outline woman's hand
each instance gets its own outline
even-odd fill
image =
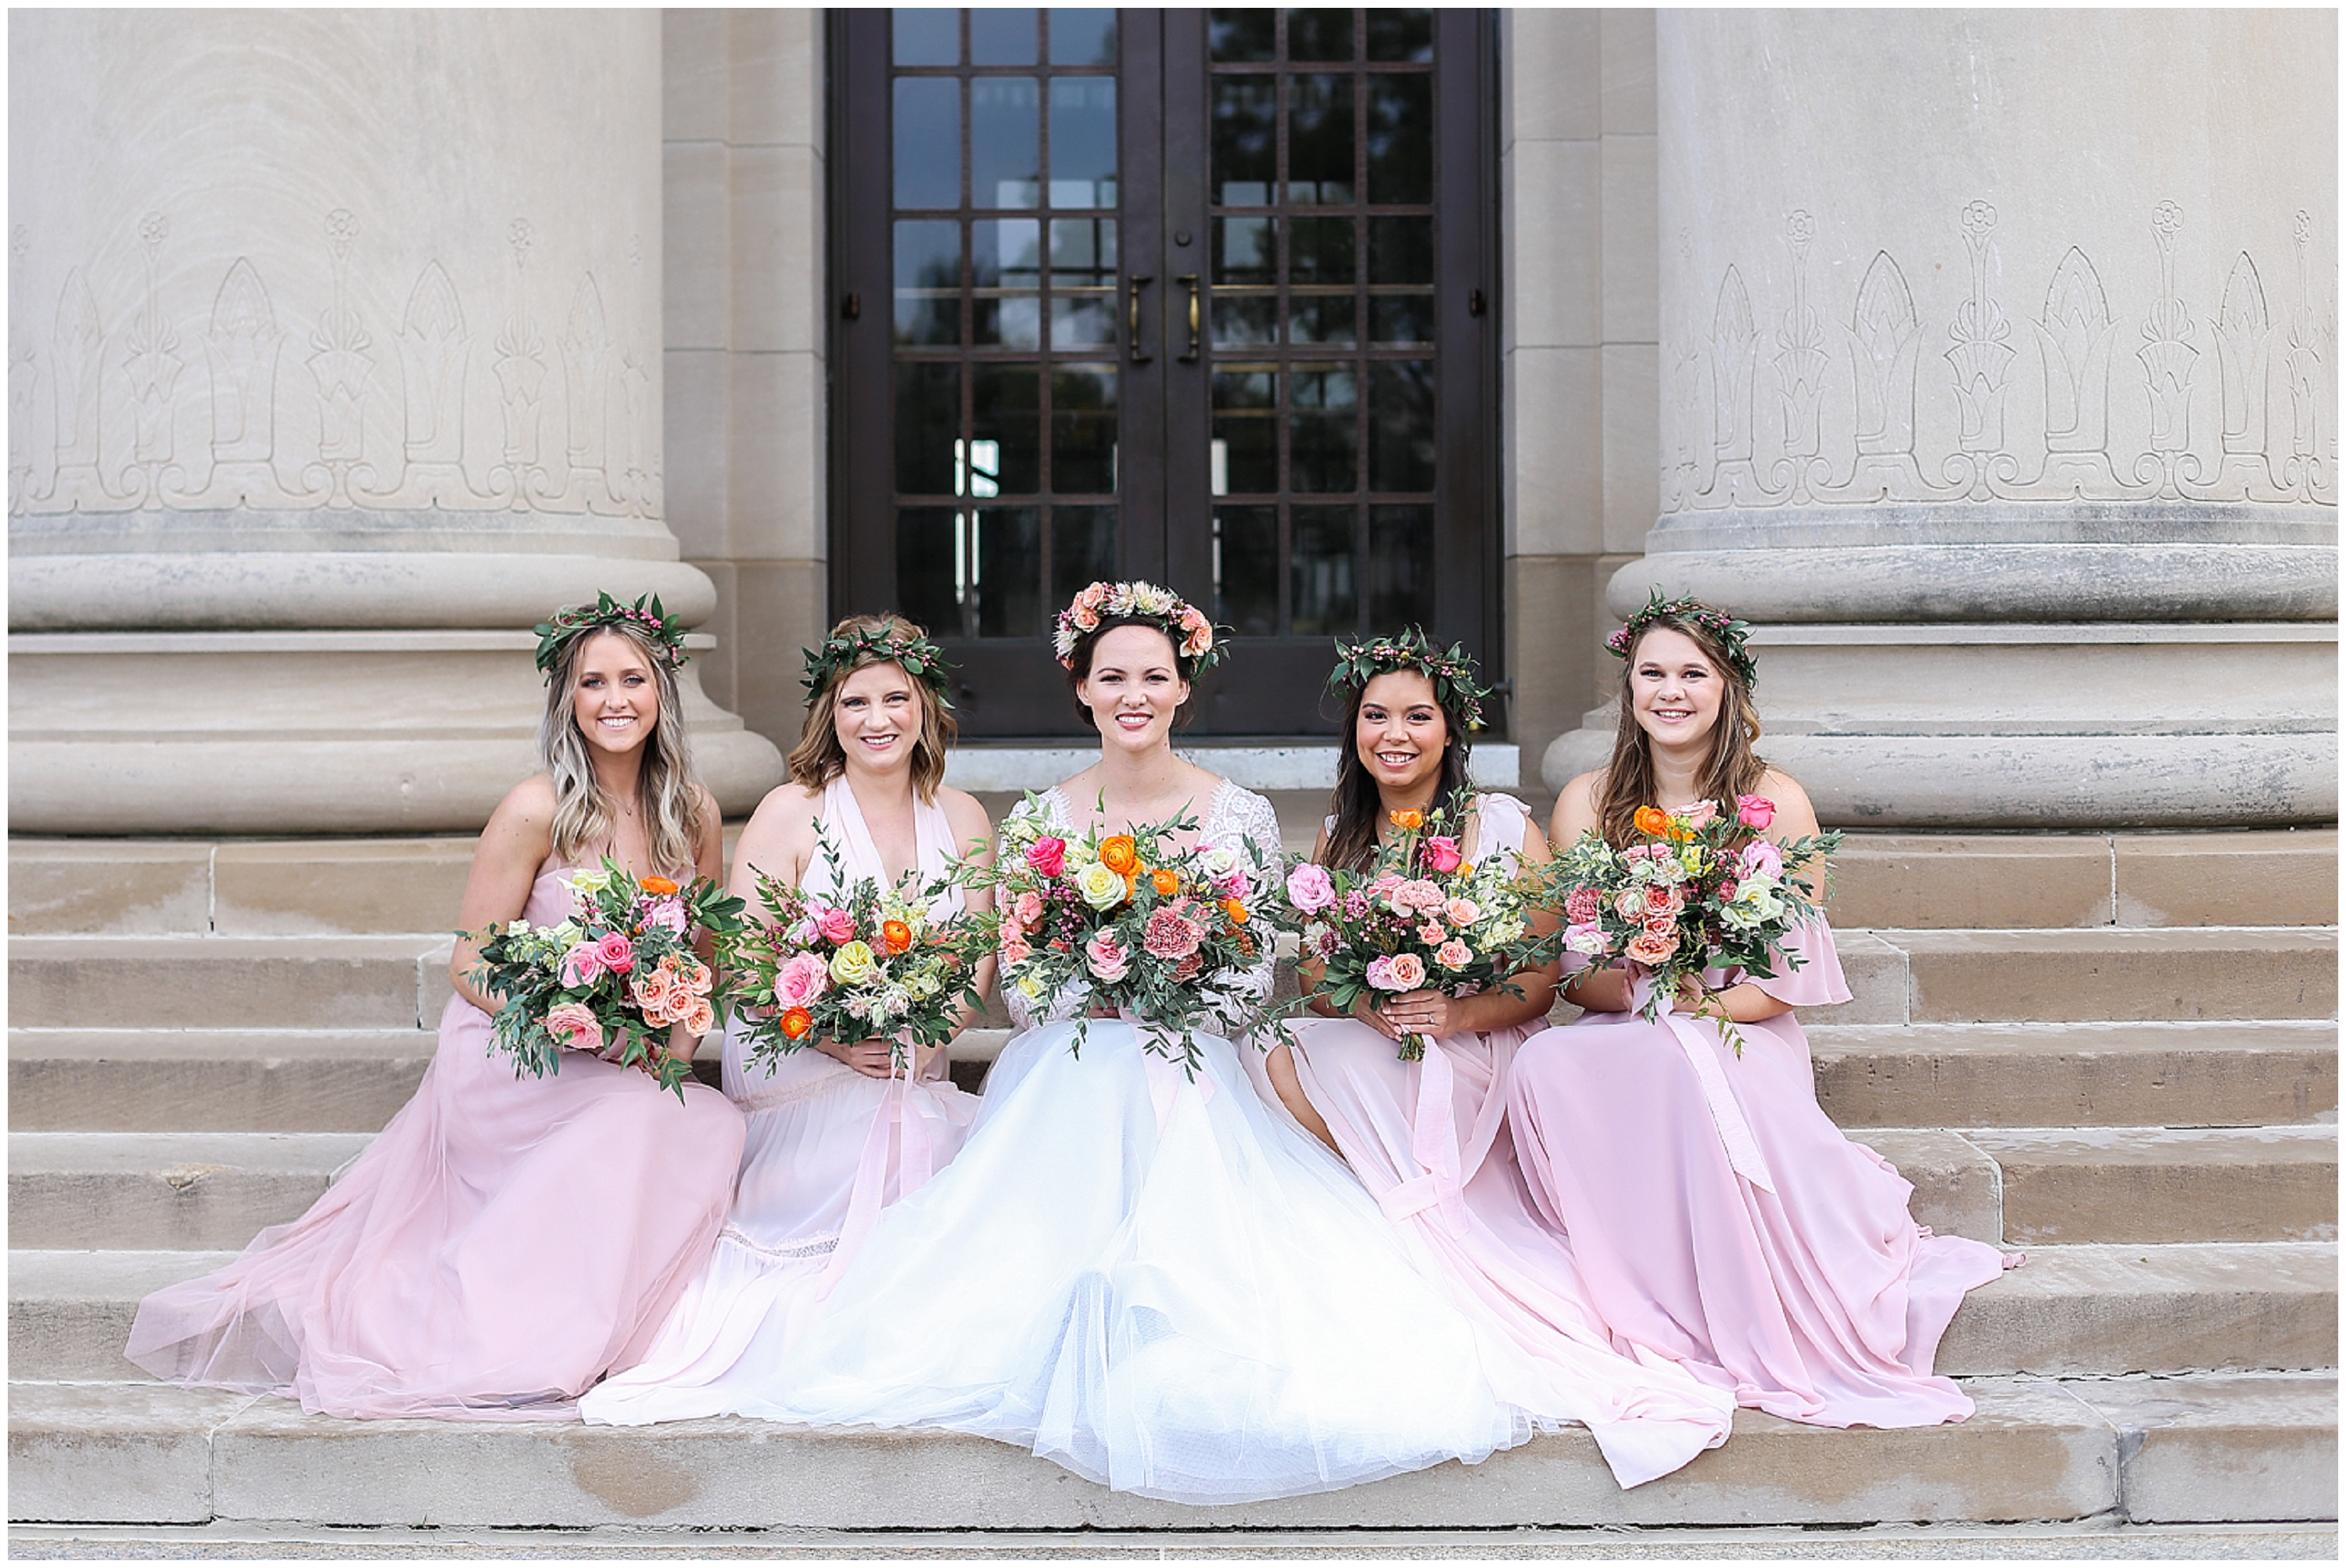
[[[892,1047],[887,1040],[875,1038],[852,1043],[842,1043],[828,1040],[816,1042],[815,1048],[858,1073],[870,1077],[883,1079],[892,1076]]]
[[[689,1067],[692,1064],[700,1036],[688,1032],[681,1023],[671,1026],[668,1032],[664,1044],[666,1054]]]
[[[1462,1032],[1468,1026],[1460,1000],[1437,991],[1422,989],[1388,996],[1377,1010],[1393,1026],[1390,1032],[1397,1040],[1404,1034],[1416,1033],[1437,1038]]]

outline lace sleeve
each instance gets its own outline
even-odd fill
[[[1251,842],[1260,855],[1268,876],[1280,880],[1287,874],[1280,828],[1274,809],[1263,796],[1232,787],[1225,791],[1226,803],[1200,840],[1238,850],[1243,840]],[[1266,942],[1263,960],[1236,979],[1255,1007],[1268,1001],[1273,992],[1276,975],[1276,951]],[[1254,1022],[1242,1010],[1218,1006],[1212,1010],[1232,1039]]]

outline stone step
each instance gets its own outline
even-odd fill
[[[2137,1128],[1972,1129],[1962,1135],[1995,1163],[2001,1174],[2004,1235],[2007,1243],[2335,1240],[2338,1214],[2337,1127],[2317,1125],[2284,1127],[2141,1129]]]
[[[12,1131],[129,1131],[376,1132],[411,1097],[437,1045],[437,1033],[412,1027],[363,1030],[170,1029],[12,1030],[9,1036],[9,1124]]]
[[[2194,928],[2142,930],[1880,930],[1835,932],[1854,1001],[1835,1010],[1812,1013],[1810,1022],[1834,1024],[2044,1022],[2335,1019],[2338,1006],[2337,931],[2333,928]]]
[[[159,1026],[199,1028],[434,1028],[452,986],[447,971],[454,939],[446,932],[372,936],[163,937],[21,937],[9,942],[9,1021],[12,1027],[102,1029]]]
[[[361,1133],[10,1133],[8,1200],[10,1244],[33,1248],[84,1247],[192,1250],[243,1247],[260,1228],[296,1219],[324,1192],[332,1176],[365,1147],[372,1135]]]
[[[1970,1294],[1941,1347],[1936,1368],[1953,1376],[2029,1374],[2074,1377],[2221,1370],[2313,1369],[2333,1365],[2337,1352],[2338,1251],[2333,1244],[2277,1243],[2033,1247],[2025,1266]],[[139,1301],[152,1291],[222,1266],[235,1252],[27,1250],[9,1254],[9,1368],[18,1380],[145,1380],[146,1375],[120,1354]]]
[[[2334,1372],[2089,1380],[1974,1380],[1976,1415],[1957,1425],[1893,1431],[1814,1428],[1741,1410],[1729,1441],[1670,1476],[1624,1493],[1611,1481],[1585,1431],[1552,1432],[1471,1468],[1452,1464],[1317,1496],[1201,1509],[1111,1492],[1009,1445],[952,1434],[798,1430],[734,1418],[618,1429],[565,1422],[346,1421],[305,1414],[290,1400],[132,1384],[11,1383],[9,1513],[27,1522],[199,1523],[212,1521],[336,1526],[923,1530],[1506,1528],[1543,1525],[1728,1525],[2105,1520],[2167,1522],[2335,1519],[2337,1502],[2337,1380]]]
[[[1819,1103],[1841,1126],[2258,1125],[2301,1123],[2335,1114],[2338,1104],[2338,1027],[2328,1020],[1884,1025],[1816,1023],[1806,1026],[1815,1066]]]

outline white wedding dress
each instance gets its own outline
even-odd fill
[[[1531,1419],[1491,1392],[1476,1329],[1413,1266],[1375,1202],[1332,1154],[1266,1111],[1228,1038],[1200,1034],[1203,1064],[1193,1081],[1118,1020],[1091,1020],[1079,1055],[1070,1049],[1083,999],[1071,997],[1024,1028],[994,1066],[970,1139],[952,1166],[882,1216],[788,1364],[780,1389],[742,1412],[813,1424],[957,1430],[1015,1443],[1114,1489],[1191,1504],[1238,1502],[1332,1490],[1457,1459],[1472,1463],[1530,1436]],[[1267,801],[1223,781],[1201,815],[1201,842],[1234,845],[1242,834],[1276,855],[1278,825]],[[1068,802],[1056,789],[1043,798],[1054,828],[1070,827]],[[1254,976],[1267,995],[1268,962]]]
[[[724,1035],[723,1087],[746,1115],[747,1133],[733,1205],[705,1268],[673,1307],[643,1360],[607,1378],[579,1399],[580,1414],[590,1423],[635,1424],[760,1410],[812,1314],[886,1206],[918,1188],[955,1156],[967,1134],[979,1103],[947,1082],[942,1053],[923,1078],[872,1079],[810,1047],[782,1055],[769,1067],[748,1062],[749,1037],[736,1016]],[[850,881],[888,881],[882,860],[844,778],[827,786],[821,818]],[[917,872],[923,883],[944,875],[956,845],[943,807],[915,799]],[[839,896],[829,863],[818,854],[801,879],[801,889],[818,899]],[[965,906],[958,888],[942,893],[930,908],[931,920],[950,920]]]

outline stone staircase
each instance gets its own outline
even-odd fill
[[[275,1399],[187,1392],[151,1384],[119,1352],[142,1295],[218,1265],[261,1227],[298,1216],[411,1093],[434,1044],[449,935],[471,849],[464,840],[185,843],[15,840],[10,844],[9,1512],[13,1521],[120,1526],[821,1530],[1485,1529],[1546,1525],[1742,1526],[2334,1520],[2337,1498],[2336,833],[1851,838],[1832,909],[1856,1002],[1811,1022],[1821,1103],[1914,1180],[1922,1222],[2028,1251],[2028,1265],[1972,1296],[1943,1342],[1938,1369],[1966,1380],[1980,1413],[1962,1426],[1907,1431],[1821,1431],[1742,1411],[1732,1441],[1665,1481],[1619,1493],[1584,1433],[1557,1433],[1472,1468],[1451,1466],[1326,1496],[1202,1511],[1110,1493],[1005,1446],[948,1436],[811,1433],[729,1420],[641,1430],[326,1420]],[[974,1083],[1001,1033],[973,1031],[955,1074]]]

